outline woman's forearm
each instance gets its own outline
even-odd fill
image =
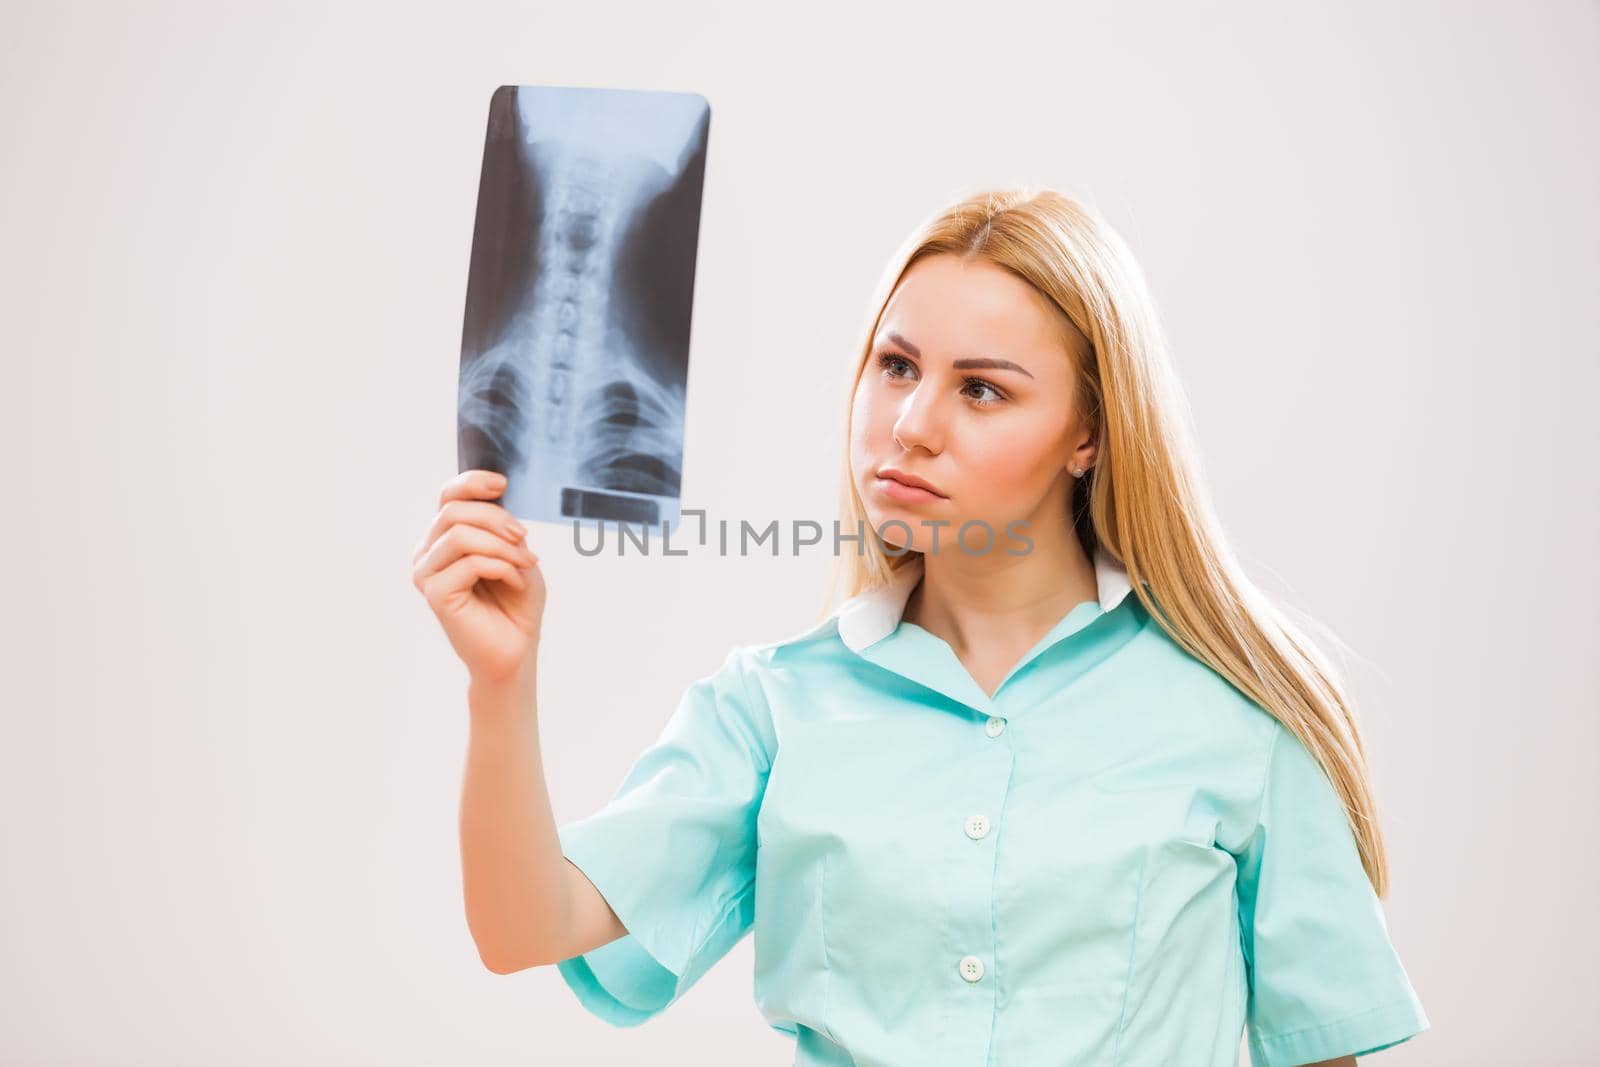
[[[471,727],[461,804],[460,829],[464,892],[468,926],[486,967],[504,974],[545,960],[566,920],[564,861],[547,788],[539,744],[534,667],[513,679],[488,685],[475,681],[468,686]]]

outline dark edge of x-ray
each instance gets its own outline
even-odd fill
[[[696,93],[501,85],[491,97],[479,187],[466,298],[458,394],[458,469],[494,469],[508,478],[500,503],[518,518],[567,524],[609,522],[675,528],[680,515],[684,424],[692,301],[710,114],[706,100]]]

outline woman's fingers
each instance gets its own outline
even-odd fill
[[[500,538],[509,546],[521,547],[526,545],[527,529],[501,505],[481,501],[453,500],[443,506],[436,515],[423,538],[414,549],[412,559],[414,565],[438,538],[455,526],[468,525],[481,529]]]
[[[419,590],[434,575],[453,565],[458,558],[469,554],[498,559],[517,570],[533,565],[539,558],[523,544],[514,544],[506,537],[470,523],[458,522],[452,524],[430,544],[420,549],[413,568],[413,579]]]
[[[522,590],[527,590],[527,580],[517,568],[501,558],[472,554],[460,556],[448,565],[420,579],[417,584],[430,605],[437,610],[453,598],[468,596],[475,583],[483,579],[502,579]]]
[[[470,523],[501,536],[514,545],[524,544],[528,530],[501,505],[484,498],[488,496],[498,497],[503,491],[503,480],[497,484],[494,480],[500,477],[487,471],[466,471],[446,483],[441,493],[441,506],[427,532],[414,548],[412,559],[413,566],[451,526],[460,523]]]
[[[477,469],[462,472],[448,480],[443,486],[439,500],[441,506],[451,499],[497,499],[503,494],[506,484],[506,478],[500,473]]]
[[[471,672],[503,674],[510,664],[525,660],[537,646],[538,622],[544,605],[545,585],[537,566],[538,558],[526,544],[528,532],[497,500],[504,495],[505,481],[491,472],[476,470],[459,473],[443,486],[439,509],[429,530],[412,553],[413,580],[444,627],[451,644]]]

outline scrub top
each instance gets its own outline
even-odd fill
[[[636,1026],[668,1008],[753,928],[755,1002],[770,1026],[795,1038],[795,1065],[1018,1067],[1215,1067],[1236,1064],[1243,1035],[1255,1067],[1286,1067],[1389,1047],[1430,1027],[1393,944],[1337,793],[1313,757],[1278,721],[1171,639],[1132,593],[1126,569],[1102,548],[1094,556],[1098,600],[1076,604],[986,696],[945,640],[900,617],[924,566],[916,555],[887,584],[850,598],[822,623],[783,641],[735,647],[717,670],[691,683],[656,741],[638,757],[601,811],[557,827],[564,854],[592,880],[629,933],[556,966],[584,1008],[615,1026]]]

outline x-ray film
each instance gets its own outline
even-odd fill
[[[458,468],[500,471],[508,480],[501,502],[517,518],[562,523],[627,523],[675,529],[679,518],[691,310],[710,114],[707,101],[696,93],[502,85],[491,97],[469,268],[458,394]]]

